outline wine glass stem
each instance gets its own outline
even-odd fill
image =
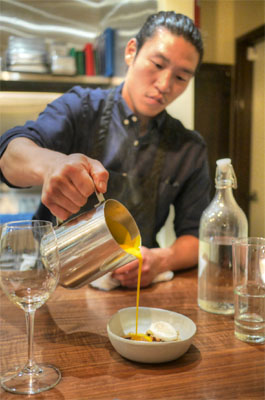
[[[27,311],[25,312],[26,322],[27,331],[28,349],[28,359],[27,363],[25,367],[29,369],[31,369],[33,368],[35,363],[34,364],[33,346],[34,326],[35,310],[33,311]]]

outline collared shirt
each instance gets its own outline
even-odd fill
[[[173,147],[167,152],[163,169],[160,174],[160,181],[158,189],[157,208],[155,223],[156,234],[164,224],[168,215],[170,204],[174,205],[175,211],[174,227],[177,237],[187,233],[198,237],[199,220],[202,212],[208,204],[210,183],[209,177],[206,145],[201,136],[196,132],[185,129],[179,120],[174,120],[174,132],[175,138]],[[99,128],[101,116],[109,90],[75,87],[48,105],[35,122],[30,120],[22,127],[16,127],[8,131],[1,137],[0,150],[0,156],[4,151],[9,141],[16,137],[25,137],[32,140],[41,147],[47,148],[67,154],[76,153],[82,153],[90,157],[93,153],[93,148]],[[113,109],[104,151],[100,159],[105,168],[118,176],[141,176],[149,172],[155,157],[160,138],[163,133],[163,128],[165,120],[171,117],[164,111],[150,121],[147,132],[144,136],[139,137],[139,122],[136,116],[129,108],[121,95],[122,84],[115,94]],[[38,218],[51,219],[48,210],[42,205],[37,214]],[[108,197],[119,199],[115,194],[115,187],[108,187]],[[11,186],[6,180],[2,174],[1,179]]]

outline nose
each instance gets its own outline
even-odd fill
[[[158,78],[156,81],[155,85],[157,89],[158,89],[160,93],[167,93],[171,90],[172,84],[172,75],[170,71],[164,70],[165,71],[160,71],[160,73]]]

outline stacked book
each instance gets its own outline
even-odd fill
[[[48,52],[43,38],[25,38],[10,36],[8,42],[8,47],[6,53],[6,66],[8,71],[39,73],[51,73],[55,75],[85,75],[89,76],[96,75],[111,77],[115,75],[115,67],[114,62],[115,54],[115,30],[111,28],[107,28],[102,34],[97,37],[94,43],[86,43],[85,46],[78,50],[74,48],[68,49],[68,44],[55,41],[51,43]]]
[[[71,49],[70,54],[76,58],[76,64],[77,74],[90,76],[95,75],[99,75],[109,77],[115,76],[114,64],[115,38],[115,30],[111,28],[107,28],[96,40],[94,44],[87,42],[83,50],[79,50]]]

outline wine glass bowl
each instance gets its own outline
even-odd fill
[[[1,378],[1,386],[6,390],[13,393],[26,394],[36,394],[54,387],[59,381],[61,377],[61,373],[55,366],[36,364],[33,358],[33,342],[34,320],[35,311],[47,301],[56,288],[59,277],[59,255],[56,243],[56,236],[51,223],[47,221],[40,221],[26,221],[10,222],[3,225],[2,230],[0,244],[0,284],[3,291],[11,301],[25,312],[28,338],[28,362],[21,368],[15,367],[13,372],[9,371]],[[45,239],[47,236],[53,240],[54,245],[48,255],[45,253]]]

